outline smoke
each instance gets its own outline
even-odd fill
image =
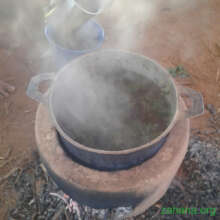
[[[40,35],[40,29],[39,25],[43,25],[43,6],[42,2],[35,0],[31,1],[23,0],[19,1],[13,0],[0,0],[0,20],[1,30],[0,41],[2,42],[0,45],[3,47],[7,47],[12,49],[24,45],[28,39],[34,39],[38,40]]]
[[[182,13],[186,11],[194,8],[198,4],[197,0],[190,1],[186,0],[166,0],[168,1],[160,0],[135,0],[137,1],[129,0],[115,0],[110,8],[103,13],[102,15],[98,17],[98,21],[105,27],[106,33],[106,38],[110,39],[107,43],[112,47],[116,48],[120,48],[128,50],[136,50],[136,48],[142,39],[150,40],[147,35],[148,32],[156,22],[155,22],[159,17],[163,16],[162,10],[166,10],[170,12],[176,12],[177,14],[176,20],[178,17],[178,13]],[[158,29],[159,27],[154,26]],[[145,36],[142,35],[145,34]]]

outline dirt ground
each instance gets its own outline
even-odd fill
[[[202,93],[204,97],[205,104],[212,104],[216,112],[220,112],[220,27],[218,23],[220,20],[220,0],[205,1],[203,0],[191,7],[183,5],[181,9],[174,9],[166,6],[165,2],[158,5],[156,9],[159,13],[149,22],[141,23],[137,26],[137,30],[135,44],[129,49],[149,57],[155,60],[167,68],[182,65],[188,72],[191,76],[186,79],[178,79],[180,83],[188,86]],[[1,178],[9,173],[16,168],[22,167],[22,165],[31,160],[33,151],[36,151],[36,145],[34,135],[34,121],[37,104],[26,96],[25,91],[31,77],[40,71],[48,71],[55,70],[51,60],[45,60],[43,67],[39,66],[38,51],[33,58],[28,57],[28,47],[37,43],[26,40],[21,47],[11,50],[0,47],[0,79],[12,84],[16,87],[16,91],[8,98],[1,98],[0,101],[0,206],[0,219],[6,219],[8,208],[12,207],[15,202],[15,192],[9,190],[5,190],[5,182]],[[102,23],[105,30],[106,40],[103,46],[105,48],[116,48],[127,49],[127,46],[122,46],[115,44],[125,29],[114,26],[116,17],[110,15],[109,17],[100,17],[98,22]],[[192,120],[192,132],[197,132],[211,131],[202,137],[212,136],[213,125],[209,120],[211,116],[210,112],[206,109],[204,115],[198,118]],[[213,138],[218,138],[218,135],[213,135]]]

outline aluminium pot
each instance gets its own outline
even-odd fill
[[[53,123],[56,128],[59,140],[65,151],[75,160],[86,166],[97,169],[111,171],[129,168],[140,164],[152,157],[157,153],[162,146],[170,132],[174,127],[177,121],[197,116],[202,114],[204,110],[203,99],[201,94],[191,89],[177,86],[168,72],[162,67],[154,61],[144,56],[119,50],[105,50],[83,55],[62,68],[58,73],[46,73],[40,74],[32,78],[27,89],[27,95],[33,99],[45,105],[48,109]],[[180,97],[184,95],[191,99],[191,106],[188,110],[184,112],[180,110]],[[41,93],[38,88],[41,82],[46,80],[50,80],[51,84],[48,90],[45,94]]]

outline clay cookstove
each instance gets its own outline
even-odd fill
[[[126,170],[112,171],[100,171],[86,167],[72,160],[64,151],[57,138],[57,133],[51,122],[48,111],[41,103],[38,108],[36,116],[35,131],[38,150],[42,160],[47,169],[49,174],[54,180],[60,188],[74,200],[81,204],[87,205],[94,208],[110,208],[124,206],[133,206],[135,208],[132,214],[134,216],[140,214],[150,207],[164,195],[176,173],[182,162],[186,153],[189,139],[189,134],[190,128],[189,123],[189,119],[182,120],[176,123],[175,127],[171,131],[167,138],[165,143],[156,155],[152,158],[137,166]],[[181,109],[185,108],[184,104],[181,100]]]

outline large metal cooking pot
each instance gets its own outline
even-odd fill
[[[49,109],[52,120],[57,131],[59,139],[63,147],[72,158],[90,167],[102,170],[111,170],[126,169],[139,164],[156,154],[163,144],[167,136],[177,121],[185,118],[194,117],[202,114],[204,110],[203,101],[201,94],[189,89],[184,88],[176,85],[168,72],[159,65],[150,59],[140,55],[128,52],[117,50],[104,50],[83,56],[73,61],[61,69],[57,74],[53,73],[43,73],[32,78],[27,89],[27,95],[39,102],[45,104]],[[180,111],[179,104],[180,95],[186,95],[192,100],[192,106],[185,112]],[[52,80],[51,85],[46,94],[42,94],[38,89],[40,83],[46,80]]]

